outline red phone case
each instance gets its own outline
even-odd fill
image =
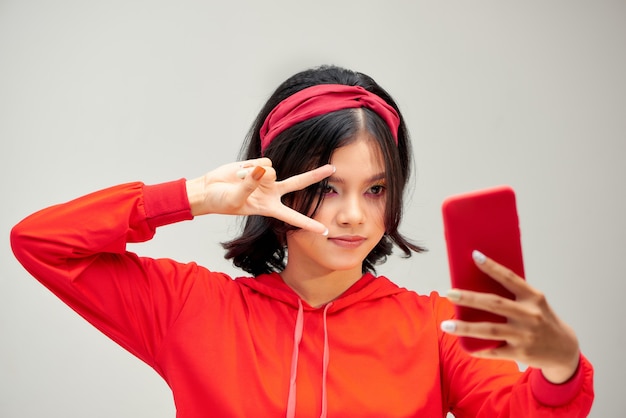
[[[497,282],[479,270],[472,258],[472,251],[477,250],[515,272],[519,277],[524,277],[524,273],[519,222],[516,206],[515,190],[508,186],[496,187],[448,197],[442,204],[442,210],[452,288],[465,289],[481,292],[498,294],[513,299],[514,295]],[[482,310],[458,306],[455,306],[457,318],[472,322],[506,322],[506,318]],[[465,337],[460,337],[460,343],[467,351],[474,351],[501,346],[505,342]]]

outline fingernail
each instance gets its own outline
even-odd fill
[[[332,165],[333,174],[334,173],[336,172],[336,166]]]
[[[253,169],[253,170],[251,174],[252,178],[256,181],[260,180],[262,178],[266,171],[263,167],[257,166]]]
[[[329,232],[328,228],[326,228],[322,234],[324,236],[328,236]]]
[[[455,289],[450,289],[447,293],[446,295],[449,300],[454,301],[459,301],[461,298],[461,293],[459,290]]]
[[[454,332],[456,329],[456,325],[455,321],[449,320],[444,320],[446,321],[442,321],[440,325],[442,331],[447,332]]]
[[[477,250],[474,250],[472,253],[472,257],[475,262],[479,264],[484,264],[486,260],[486,256],[484,254]]]
[[[238,170],[236,174],[238,178],[243,179],[247,176],[248,172],[248,170],[246,169],[240,169],[242,170]]]

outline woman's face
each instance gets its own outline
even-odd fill
[[[287,269],[296,270],[307,276],[328,274],[334,271],[353,271],[360,278],[363,261],[385,234],[384,217],[386,194],[384,164],[376,142],[369,139],[366,133],[359,133],[353,142],[334,151],[330,163],[336,167],[336,171],[328,180],[327,188],[323,191],[324,199],[313,218],[327,226],[329,234],[325,236],[302,230],[291,231],[287,235],[288,258]]]

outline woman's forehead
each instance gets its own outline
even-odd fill
[[[370,134],[364,133],[360,133],[353,140],[342,146],[334,150],[330,159],[330,163],[336,165],[347,165],[354,169],[361,171],[376,172],[384,172],[385,166],[380,146],[376,140],[372,139]]]

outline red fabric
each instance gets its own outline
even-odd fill
[[[193,263],[183,264],[171,260],[140,257],[125,250],[126,243],[149,240],[155,234],[155,226],[191,218],[182,181],[146,187],[139,182],[113,187],[31,215],[12,229],[11,239],[14,253],[26,269],[71,307],[100,330],[155,369],[165,379],[173,391],[178,418],[217,417],[286,416],[287,409],[299,298],[276,274],[234,280],[224,274],[212,272]],[[534,417],[586,417],[593,401],[593,369],[583,356],[576,376],[564,385],[548,385],[536,369],[520,373],[514,363],[471,358],[461,349],[455,338],[440,332],[439,323],[453,316],[451,303],[434,293],[426,297],[398,287],[385,278],[366,275],[325,310],[328,343],[327,402],[323,404],[324,308],[315,309],[303,302],[302,339],[298,347],[295,417],[319,417],[325,406],[329,417],[444,417],[450,409],[457,418]]]
[[[531,375],[530,379],[530,383],[533,389],[535,396],[539,402],[545,405],[561,405],[566,403],[573,399],[584,383],[583,381],[584,377],[579,368],[576,374],[567,381],[562,384],[556,385],[545,379],[539,370],[534,370]],[[581,357],[581,363],[585,359]]]
[[[336,84],[322,84],[303,89],[290,96],[281,102],[270,112],[260,130],[261,147],[262,153],[278,134],[295,125],[311,118],[342,109],[365,107],[374,111],[386,122],[397,144],[398,136],[398,130],[400,122],[398,114],[395,109],[378,96],[359,86],[352,86]]]

